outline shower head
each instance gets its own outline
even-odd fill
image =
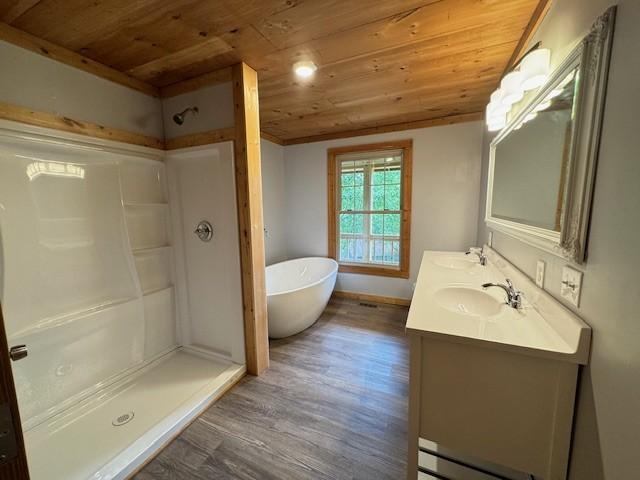
[[[177,125],[181,125],[184,123],[185,117],[187,113],[192,112],[195,114],[199,113],[198,107],[193,106],[195,107],[189,107],[173,116],[173,120]]]

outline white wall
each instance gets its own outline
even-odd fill
[[[231,358],[238,363],[244,363],[242,296],[240,272],[240,259],[233,161],[233,147],[231,141],[212,145],[172,151],[167,155],[167,161],[175,247],[178,297],[180,310],[179,319],[183,344],[197,346]],[[208,220],[213,226],[213,238],[208,242],[202,242],[193,232],[201,220]]]
[[[591,364],[583,371],[579,391],[573,449],[569,476],[571,480],[613,480],[637,478],[640,467],[640,323],[638,314],[640,253],[638,246],[640,237],[640,138],[638,126],[640,71],[638,56],[640,49],[640,3],[636,0],[620,0],[618,6],[602,140],[596,182],[581,307],[575,310],[593,329]],[[611,0],[556,0],[533,41],[541,40],[544,46],[552,49],[552,63],[556,66],[589,29],[593,21],[611,4]],[[561,269],[566,262],[495,231],[493,247],[533,279],[537,260],[542,258],[547,264],[545,289],[559,299]],[[483,187],[480,218],[484,218],[489,135],[485,135],[483,150]],[[477,243],[486,242],[487,231],[481,219]]]
[[[327,149],[338,146],[373,143],[393,139],[414,139],[413,165],[411,247],[410,279],[402,279],[352,274],[339,274],[336,289],[340,290],[410,299],[423,250],[463,250],[475,243],[478,208],[481,156],[480,148],[483,128],[481,121],[461,124],[289,146],[285,147],[286,227],[287,253],[290,258],[306,256],[326,256],[328,251],[327,214]]]
[[[11,104],[68,117],[76,120],[96,123],[104,126],[126,130],[159,138],[163,138],[163,132],[160,100],[140,92],[53,60],[0,40],[0,102]]]
[[[162,99],[162,120],[164,125],[166,139],[234,126],[234,107],[232,82],[227,82],[202,88],[198,90],[168,98]],[[193,106],[198,107],[199,111],[195,116],[191,113],[187,114],[183,125],[178,125],[172,120],[173,115]]]
[[[262,178],[264,224],[265,230],[265,256],[267,265],[287,260],[286,228],[285,168],[284,155],[284,147],[262,139],[261,144]]]

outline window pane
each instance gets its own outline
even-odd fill
[[[341,184],[344,186],[355,186],[355,174],[354,176],[355,168],[355,161],[343,161],[339,163],[339,167],[341,174]]]
[[[364,260],[365,253],[364,246],[364,241],[362,238],[358,238],[354,240],[354,252],[353,261],[358,262],[363,262]]]
[[[383,240],[373,240],[371,243],[371,261],[374,263],[381,263],[383,254]]]
[[[354,183],[356,186],[360,186],[364,185],[364,174],[363,170],[358,170],[355,174],[355,178]]]
[[[341,205],[340,210],[345,211],[354,210],[355,204],[355,195],[356,195],[354,187],[343,187],[341,194]]]
[[[387,169],[385,173],[385,183],[388,184],[397,184],[401,183],[401,173],[400,171],[397,167],[392,169]]]
[[[364,238],[352,237],[340,237],[340,243],[339,260],[352,263],[357,263],[368,262],[367,255],[368,242]]]
[[[354,234],[354,214],[340,214],[340,234]]]
[[[365,215],[363,214],[357,214],[352,216],[354,217],[353,221],[353,231],[352,233],[360,235],[364,235],[365,233],[364,229]]]
[[[381,185],[385,183],[385,177],[384,170],[378,169],[374,170],[374,171],[372,175],[371,184],[374,185]]]
[[[375,185],[371,187],[371,210],[384,210],[384,206],[385,202],[384,198],[385,196],[385,185]]]
[[[384,203],[384,208],[388,210],[400,210],[400,184],[394,185],[386,185]]]
[[[339,255],[339,260],[341,261],[345,261],[348,259],[349,253],[349,244],[348,239],[342,238],[340,238]]]
[[[370,222],[370,235],[383,235],[383,226],[384,216],[381,214],[372,214]]]
[[[354,187],[354,209],[357,210],[364,210],[365,206],[364,205],[364,186]]]
[[[400,214],[384,214],[384,218],[383,220],[384,226],[383,230],[385,235],[394,236],[400,236]]]
[[[394,247],[395,241],[384,241],[384,263],[397,264],[399,259],[394,253]]]
[[[364,186],[357,186],[355,187],[342,187],[341,198],[341,204],[340,208],[342,211],[357,210],[364,210]]]

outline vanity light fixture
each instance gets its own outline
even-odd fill
[[[501,102],[503,106],[509,107],[523,98],[524,92],[522,85],[523,78],[521,72],[517,71],[512,71],[505,76],[501,81],[500,88],[503,92],[503,94]]]
[[[505,115],[509,112],[510,108],[502,102],[504,95],[504,91],[500,88],[493,92],[490,98],[491,109],[495,115]]]
[[[490,131],[498,131],[506,126],[506,117],[513,105],[523,99],[526,91],[537,89],[546,83],[549,75],[550,50],[541,48],[539,41],[519,60],[503,78],[498,89],[492,93],[490,102],[487,108],[486,122]],[[538,110],[547,109],[550,104]]]
[[[546,99],[535,107],[535,112],[538,112],[543,111],[550,107],[552,103],[551,99]]]
[[[522,88],[527,91],[539,88],[547,81],[549,75],[550,53],[549,49],[540,48],[530,52],[520,61],[520,71],[522,75]]]
[[[506,117],[508,109],[504,108],[500,102],[496,101],[488,104],[486,110],[486,115],[487,123],[489,127],[489,131],[497,131],[502,129],[506,124]]]
[[[315,72],[317,70],[317,66],[313,62],[309,61],[299,61],[294,64],[293,68],[296,75],[303,78],[308,78],[312,76]]]
[[[500,120],[495,123],[489,123],[488,126],[488,131],[490,132],[494,132],[502,130],[506,125],[506,116],[504,119]]]
[[[506,116],[501,118],[495,119],[488,123],[488,130],[491,132],[499,131],[503,129],[506,125]]]

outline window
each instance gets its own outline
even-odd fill
[[[338,148],[328,150],[329,222],[329,256],[336,259],[340,265],[340,271],[409,278],[409,263],[411,192],[412,140],[386,143]]]

